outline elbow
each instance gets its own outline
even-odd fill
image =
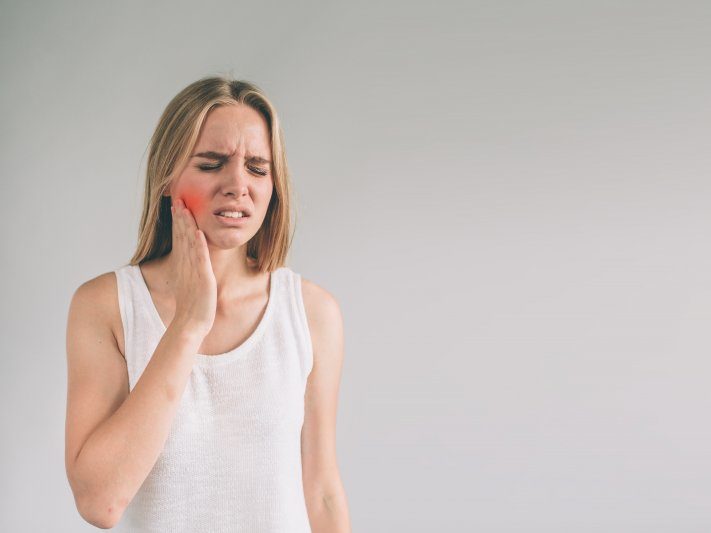
[[[69,484],[73,494],[77,510],[82,518],[91,525],[101,529],[111,529],[117,525],[131,499],[118,495],[115,490],[108,490],[98,487],[95,480],[89,480],[74,468],[67,468]]]
[[[110,529],[116,526],[119,522],[125,509],[125,505],[106,498],[88,497],[76,498],[76,506],[80,515],[85,521],[94,526],[101,529]]]

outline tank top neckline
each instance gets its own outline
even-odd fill
[[[274,311],[276,295],[276,282],[275,275],[280,269],[270,272],[269,279],[269,293],[266,307],[257,326],[249,337],[236,347],[226,352],[215,355],[196,353],[196,364],[203,367],[219,365],[244,358],[251,353],[251,349],[264,333]],[[161,337],[166,332],[167,328],[158,312],[139,266],[139,264],[131,265],[133,269],[150,314],[155,324],[159,329]]]

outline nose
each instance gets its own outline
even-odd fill
[[[223,174],[222,191],[224,195],[231,194],[238,197],[247,193],[248,191],[248,180],[249,176],[240,159],[241,158],[237,158],[225,167],[225,171]]]

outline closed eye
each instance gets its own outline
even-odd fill
[[[209,172],[217,170],[221,168],[222,164],[216,165],[198,165],[198,168],[203,171]],[[262,176],[267,175],[268,171],[254,167],[247,166],[251,171],[257,174]]]

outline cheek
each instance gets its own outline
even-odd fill
[[[203,194],[199,191],[186,188],[179,192],[178,197],[182,199],[187,207],[196,219],[203,214],[207,207],[207,200]]]

